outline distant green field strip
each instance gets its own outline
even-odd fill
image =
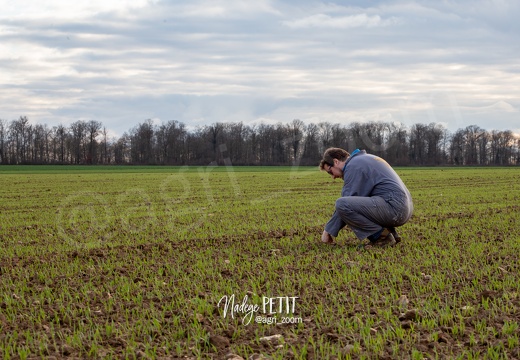
[[[295,172],[313,170],[318,171],[318,167],[300,166],[226,166],[222,165],[218,166],[210,165],[176,166],[155,166],[107,165],[103,166],[97,165],[92,166],[82,165],[65,165],[61,166],[55,165],[0,165],[0,174],[18,174],[22,173],[33,174],[45,173],[56,174],[95,173],[169,173],[182,171],[183,172],[284,172],[291,171]]]

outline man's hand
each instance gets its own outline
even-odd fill
[[[321,237],[321,241],[324,243],[332,244],[334,243],[334,239],[333,238],[328,232],[324,230]]]

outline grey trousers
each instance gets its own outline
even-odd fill
[[[345,226],[349,226],[351,228],[358,239],[362,240],[384,228],[398,227],[406,223],[411,217],[413,210],[413,204],[411,198],[399,199],[393,199],[387,202],[380,196],[367,197],[348,196],[339,198],[336,202],[336,212],[324,229],[333,236],[337,236],[338,231]]]

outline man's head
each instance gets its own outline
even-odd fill
[[[321,170],[325,171],[334,178],[339,178],[343,177],[343,168],[339,166],[344,164],[347,159],[350,155],[346,150],[339,148],[328,148],[325,152],[319,166]]]

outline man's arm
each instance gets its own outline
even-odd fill
[[[355,166],[350,165],[350,169],[344,173],[344,182],[341,195],[342,197],[349,196],[357,196],[361,186],[363,186],[365,177],[363,169],[359,169],[359,166],[353,165]],[[339,231],[347,224],[342,220],[336,210],[326,225],[324,231],[322,235],[322,242],[332,242],[333,238],[338,236]],[[330,239],[332,241],[327,241]]]
[[[340,217],[336,210],[328,222],[325,227],[325,231],[323,232],[327,232],[329,235],[333,237],[337,237],[340,230],[346,225]],[[323,240],[323,235],[322,238]]]

